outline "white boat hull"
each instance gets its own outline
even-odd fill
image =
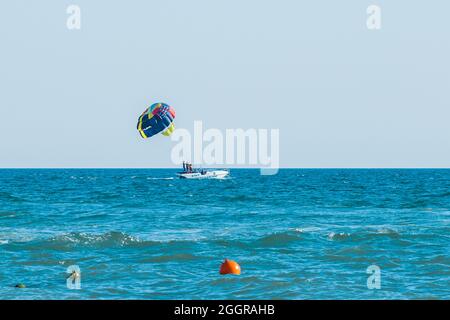
[[[212,171],[207,171],[203,174],[200,172],[193,172],[189,173],[185,172],[179,173],[178,174],[179,177],[185,179],[219,179],[224,178],[229,175],[229,171],[225,170],[216,170]]]

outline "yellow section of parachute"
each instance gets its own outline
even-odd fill
[[[171,123],[171,125],[163,132],[161,133],[165,136],[170,136],[175,129],[175,127],[173,123]]]
[[[142,129],[142,120],[144,116],[145,115],[141,115],[139,119],[138,126],[138,130],[140,134],[143,138],[147,138],[147,136]]]

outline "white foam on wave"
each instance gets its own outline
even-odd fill
[[[206,232],[202,229],[194,228],[189,228],[187,229],[175,229],[177,230],[169,229],[163,229],[153,232],[149,233],[145,235],[146,240],[151,241],[163,243],[171,242],[176,241],[189,241],[196,242],[208,239],[208,237],[203,233]]]
[[[342,232],[338,233],[332,232],[330,232],[327,238],[330,240],[335,240],[348,238],[350,235],[350,233]]]
[[[305,227],[303,228],[295,228],[294,230],[295,232],[304,233],[313,232],[322,230],[322,228],[316,227]]]
[[[31,228],[32,229],[24,228],[17,228],[13,230],[9,228],[0,228],[0,244],[13,243],[23,243],[27,242],[32,241],[39,238],[43,238],[51,233],[50,231],[41,229],[37,229]]]
[[[46,240],[52,242],[57,242],[69,244],[74,245],[98,245],[107,244],[124,246],[130,244],[143,242],[140,238],[133,236],[120,232],[115,231],[112,231],[101,234],[96,234],[83,232],[79,232],[65,233],[57,235]]]
[[[381,234],[398,234],[398,232],[396,230],[388,228],[381,228],[377,229],[376,233]]]

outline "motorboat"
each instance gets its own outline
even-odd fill
[[[225,169],[210,170],[202,169],[192,169],[192,166],[187,166],[183,166],[184,171],[182,172],[177,173],[177,174],[180,178],[187,179],[221,179],[226,177],[230,174],[229,170]]]

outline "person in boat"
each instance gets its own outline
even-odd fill
[[[187,162],[183,161],[183,172],[186,172],[186,163]]]

